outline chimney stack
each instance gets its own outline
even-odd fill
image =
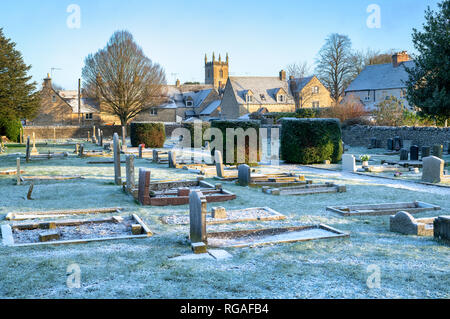
[[[175,84],[177,88],[180,87],[180,81],[178,78],[176,81],[176,84]]]
[[[402,63],[408,61],[409,61],[409,56],[406,50],[401,52],[395,53],[392,57],[392,59],[393,67],[396,68]]]
[[[282,69],[279,73],[279,77],[281,81],[286,81],[286,72],[283,70]]]
[[[48,88],[51,89],[52,87],[52,83],[51,78],[49,73],[48,73],[46,78],[44,78],[44,82],[43,86],[44,88]]]

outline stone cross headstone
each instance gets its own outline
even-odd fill
[[[394,149],[395,151],[399,151],[402,147],[402,141],[400,137],[399,136],[395,136],[397,137],[394,137]]]
[[[20,185],[21,183],[21,169],[20,160],[19,156],[16,160],[17,168],[16,179],[17,177],[17,185]]]
[[[149,191],[150,184],[151,172],[149,169],[141,168],[139,170],[138,191],[138,200],[141,205],[149,205],[150,203],[150,189]]]
[[[158,151],[154,149],[153,152],[152,162],[157,163],[158,163]]]
[[[117,185],[121,185],[122,183],[121,174],[120,157],[119,138],[118,134],[114,132],[113,139],[113,149],[114,163],[115,183]]]
[[[206,222],[207,204],[206,197],[199,191],[191,191],[189,196],[190,226],[190,239],[191,243],[195,243],[202,242],[207,244]]]
[[[143,144],[140,144],[138,148],[139,151],[138,156],[141,160],[143,157]]]
[[[176,151],[169,151],[168,154],[168,162],[169,168],[176,168],[177,163],[176,158]]]
[[[434,146],[433,144],[432,155],[437,157],[442,158],[443,154],[443,145],[437,144],[435,144]]]
[[[356,161],[354,155],[348,154],[344,154],[342,157],[342,170],[345,171],[355,172],[356,170]]]
[[[400,161],[408,161],[409,155],[409,151],[406,149],[401,149],[400,152]]]
[[[418,161],[419,159],[419,147],[416,145],[414,145],[410,147],[410,160],[413,161]]]
[[[247,186],[250,184],[251,180],[251,170],[249,166],[245,164],[242,164],[238,166],[238,181],[240,186]]]
[[[126,126],[122,126],[122,150],[124,153],[127,149],[126,140],[126,133],[127,129]]]
[[[223,178],[224,176],[224,168],[222,154],[220,151],[216,150],[215,151],[214,156],[216,168],[216,172],[217,176]]]
[[[443,176],[445,161],[437,157],[433,156],[428,156],[430,157],[423,158],[423,162],[422,181],[429,183],[440,183]]]
[[[126,187],[127,191],[130,191],[135,188],[135,173],[134,160],[135,156],[133,155],[127,155],[126,158]]]
[[[27,136],[26,149],[26,162],[29,162],[30,160],[31,151],[30,148],[30,136]]]
[[[387,149],[392,151],[393,149],[394,151],[394,140],[391,138],[390,137],[387,141]]]
[[[422,152],[422,159],[423,159],[430,156],[431,154],[431,148],[428,146],[423,146],[421,150]]]
[[[32,155],[36,155],[40,154],[38,152],[35,144],[36,144],[35,134],[34,132],[32,133],[33,139],[33,147],[30,154]]]

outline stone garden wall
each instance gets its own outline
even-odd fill
[[[422,146],[431,146],[435,144],[444,144],[445,141],[450,141],[450,128],[422,127],[399,127],[377,126],[368,126],[354,125],[341,130],[344,143],[351,146],[370,146],[370,139],[374,137],[381,141],[381,147],[387,148],[387,139],[398,136],[403,140],[411,140],[413,145]]]
[[[93,128],[92,126],[25,126],[23,135],[25,141],[27,136],[31,136],[34,131],[37,140],[57,139],[58,140],[87,138],[90,131],[90,136],[92,136]],[[96,126],[96,131],[99,127],[103,132],[105,138],[112,138],[113,134],[118,133],[121,137],[121,126],[117,125],[105,125],[101,126]],[[181,124],[177,123],[164,123],[165,129],[166,137],[170,137],[174,129],[181,127]],[[128,125],[128,136],[130,132]]]

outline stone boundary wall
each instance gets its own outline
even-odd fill
[[[92,138],[93,128],[92,126],[25,126],[23,129],[24,142],[27,136],[31,136],[34,131],[37,140],[50,140],[57,139],[55,140],[76,139],[86,139],[89,133]],[[96,132],[99,127],[103,132],[105,138],[112,138],[114,133],[118,133],[120,137],[122,133],[121,125],[103,125],[99,126],[95,126]],[[170,137],[174,129],[182,126],[178,123],[164,123],[166,136],[168,138]],[[130,129],[128,125],[127,129],[127,133],[129,136]]]
[[[431,146],[435,144],[440,144],[444,145],[446,141],[450,141],[450,127],[445,128],[429,127],[400,127],[378,126],[370,126],[354,125],[341,130],[344,143],[351,146],[370,146],[370,138],[375,137],[381,141],[381,147],[387,148],[387,139],[398,136],[403,140],[411,140],[413,145],[416,145],[420,147],[425,146]]]

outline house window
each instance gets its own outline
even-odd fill
[[[150,115],[155,116],[158,114],[157,108],[154,108],[150,109]]]
[[[56,95],[53,95],[52,98],[52,102],[55,103],[56,101]]]
[[[312,103],[312,107],[315,108],[319,108],[320,106],[320,105],[319,101],[313,101]]]
[[[280,94],[278,97],[278,102],[284,102],[285,100],[285,96]]]
[[[318,86],[314,86],[313,88],[312,86],[312,93],[314,94],[318,94],[319,92],[319,87]]]
[[[92,120],[93,118],[93,113],[86,113],[85,115],[85,119],[88,120]]]
[[[253,99],[252,95],[247,94],[246,97],[246,102],[249,103],[253,102]]]
[[[260,94],[260,99],[263,101],[267,100],[265,99],[265,95],[264,94]]]
[[[220,78],[223,78],[224,75],[223,70],[220,70],[220,74],[219,72]]]
[[[186,101],[186,107],[193,107],[193,101]]]

